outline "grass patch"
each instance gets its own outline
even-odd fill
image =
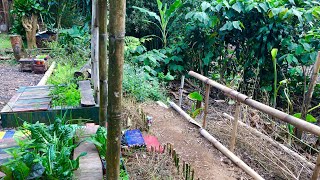
[[[70,63],[66,64],[58,64],[56,69],[53,75],[49,78],[48,83],[55,86],[50,95],[52,96],[52,105],[53,107],[60,106],[78,106],[80,103],[81,98],[79,89],[78,88],[77,83],[77,79],[74,78],[74,72],[78,69],[77,67],[73,67]]]
[[[0,34],[0,43],[1,41],[0,46],[0,50],[6,49],[10,49],[11,48],[11,44],[9,35],[5,34]]]

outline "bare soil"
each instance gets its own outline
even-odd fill
[[[29,72],[20,72],[19,69],[19,65],[15,64],[11,64],[4,62],[0,62],[0,111],[15,93],[17,89],[21,86],[31,86],[35,85],[39,82],[43,75],[41,74],[36,74]]]
[[[218,180],[251,179],[243,171],[236,166],[221,153],[213,147],[213,145],[202,137],[201,136],[197,128],[192,125],[176,112],[172,109],[166,109],[161,107],[156,104],[147,104],[143,106],[144,112],[149,116],[153,117],[153,122],[150,133],[158,137],[160,143],[169,143],[173,144],[175,149],[181,158],[180,163],[182,160],[191,164],[191,168],[195,170],[195,178]]]

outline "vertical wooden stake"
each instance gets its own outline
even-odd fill
[[[99,104],[99,60],[99,30],[98,11],[98,0],[93,0],[92,3],[92,15],[91,34],[92,34],[91,41],[91,53],[92,73],[92,79],[94,87],[94,91],[96,96],[96,103]]]
[[[316,166],[315,166],[313,174],[311,180],[317,180],[319,176],[320,168],[320,153],[317,158]]]
[[[203,122],[202,128],[205,128],[206,124],[207,115],[208,113],[209,99],[210,89],[210,85],[208,84],[206,84],[206,88],[205,101],[204,113]]]
[[[233,152],[234,152],[235,148],[236,139],[237,133],[238,122],[240,113],[240,105],[242,105],[238,102],[237,101],[236,106],[235,115],[233,123],[233,127],[231,136],[230,147],[230,151]]]
[[[194,168],[191,173],[191,180],[194,180]]]
[[[9,27],[10,29],[9,25],[10,27],[10,22],[8,21],[10,21],[8,13],[9,9],[8,4],[8,0],[2,0],[2,3],[4,15],[4,21],[7,27],[6,31],[9,32]]]
[[[182,169],[183,178],[185,175],[185,169],[186,171],[185,166],[185,161],[183,161],[183,171]]]
[[[183,75],[181,79],[181,85],[179,89],[179,104],[178,104],[180,108],[182,104],[183,92],[184,84],[185,76]]]

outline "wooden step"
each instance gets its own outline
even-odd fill
[[[84,141],[86,142],[81,143],[80,146],[75,149],[74,154],[74,158],[78,157],[82,152],[87,152],[86,156],[80,158],[80,165],[79,169],[75,171],[75,179],[84,180],[99,180],[103,179],[102,163],[101,162],[99,154],[94,144]],[[88,135],[95,134],[96,131],[99,126],[97,126],[93,124],[87,124],[85,130],[83,134],[82,139],[86,138]]]
[[[95,102],[93,94],[93,89],[91,87],[90,81],[88,80],[84,80],[86,81],[79,81],[79,86],[81,97],[81,106],[86,107],[91,106],[95,106]]]

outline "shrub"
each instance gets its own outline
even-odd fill
[[[142,67],[136,67],[130,64],[125,64],[124,67],[124,73],[123,86],[124,92],[130,94],[135,97],[138,101],[155,100],[165,100],[165,92],[164,88],[162,88],[158,78],[154,77],[152,77],[147,73],[146,73]]]

